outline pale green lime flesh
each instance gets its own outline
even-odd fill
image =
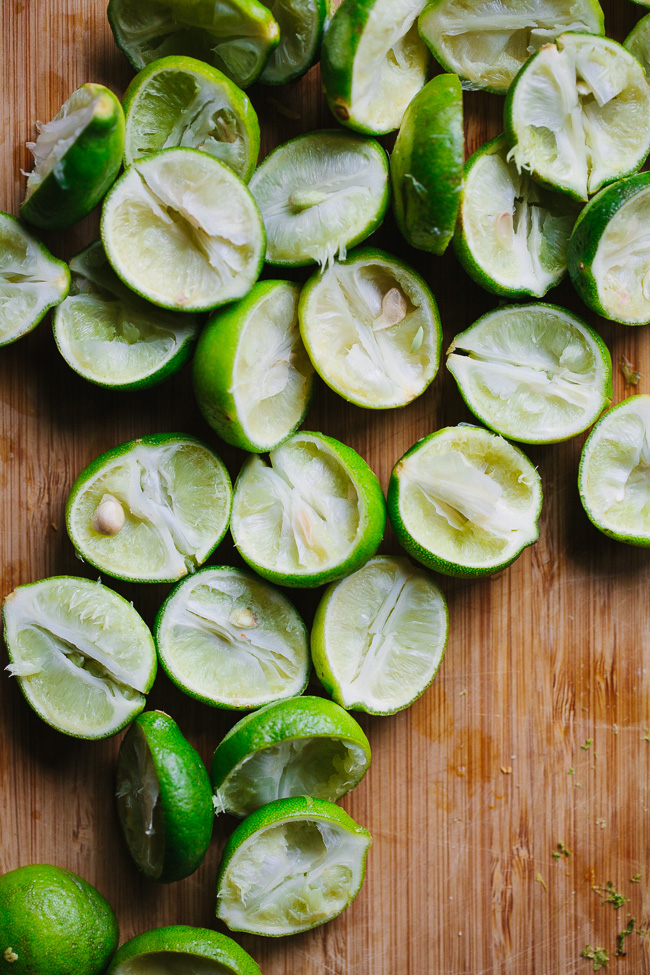
[[[645,71],[647,77],[650,70],[650,13],[639,21],[624,42],[624,46],[639,60]],[[648,2],[645,6],[650,6]]]
[[[163,871],[166,838],[160,782],[149,744],[143,731],[135,722],[130,728],[120,747],[116,781],[116,799],[121,822],[130,853],[139,869],[150,879],[157,879]]]
[[[629,324],[647,324],[650,320],[650,239],[647,228],[650,217],[650,187],[646,187],[622,204],[608,221],[604,229],[591,265],[591,271],[597,290],[598,300],[603,310],[614,320]]]

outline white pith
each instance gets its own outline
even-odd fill
[[[622,205],[608,222],[600,239],[591,269],[598,291],[598,300],[612,318],[632,324],[644,324],[650,321],[650,187],[646,187]]]

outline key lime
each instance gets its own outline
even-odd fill
[[[273,703],[241,719],[228,733],[215,750],[211,772],[216,811],[244,817],[275,799],[307,795],[334,802],[356,786],[366,773],[370,762],[370,745],[362,729],[350,715],[335,703],[322,698],[309,696]]]
[[[343,0],[331,19],[324,39],[321,58],[323,84],[330,108],[340,122],[358,131],[369,134],[385,134],[398,128],[408,105],[426,81],[429,65],[429,53],[418,35],[416,22],[426,0]]]
[[[444,253],[454,233],[461,197],[463,178],[464,148],[462,93],[457,75],[439,75],[427,84],[414,98],[405,111],[390,161],[394,213],[401,233],[411,246],[438,255]]]
[[[559,194],[541,186],[508,159],[508,143],[504,136],[500,136],[480,148],[468,161],[465,172],[465,182],[454,241],[454,248],[465,270],[479,285],[492,293],[512,298],[528,296],[541,297],[558,284],[566,273],[568,241],[579,209],[565,194]]]
[[[162,711],[148,711],[137,716],[121,742],[117,763],[116,792],[119,820],[130,853],[137,866],[148,879],[163,882],[177,881],[191,875],[202,862],[211,838],[214,819],[210,781],[200,756],[184,737],[175,721]]]
[[[167,148],[186,147],[199,149],[223,162],[247,183],[256,166],[260,143],[260,132],[258,118],[249,98],[229,78],[216,68],[190,57],[170,56],[151,63],[132,80],[125,94],[123,104],[126,117],[125,165],[129,166],[137,159]]]
[[[194,388],[198,404],[208,422],[226,442],[252,452],[268,451],[287,439],[303,421],[309,406],[313,385],[313,368],[303,345],[298,326],[298,305],[301,289],[297,284],[281,281],[265,281],[257,284],[246,298],[212,315],[202,333],[193,361]]]
[[[159,612],[156,623],[156,641],[161,664],[170,678],[184,692],[208,705],[233,709],[251,709],[302,693],[308,681],[310,666],[308,639],[305,626],[294,606],[283,594],[254,575],[226,566],[210,566],[179,584],[170,594]]]
[[[35,237],[13,216],[0,211],[0,347],[15,341],[35,328],[49,310],[65,298],[70,288],[70,273],[64,262],[53,257],[44,245]]]
[[[311,588],[339,578],[360,567],[377,549],[385,529],[385,503],[378,480],[363,459],[351,448],[323,434],[300,432],[270,453],[270,464],[257,456],[250,457],[244,464],[235,485],[231,531],[240,555],[262,576],[284,586]]]
[[[9,872],[0,877],[0,955],[3,959],[3,972],[20,975],[102,975],[118,944],[118,922],[113,910],[97,889],[78,875],[59,867],[45,864],[31,864]]]
[[[610,320],[630,325],[638,325],[650,322],[650,239],[647,232],[647,222],[650,216],[650,173],[642,173],[617,182],[603,190],[584,208],[576,224],[569,246],[569,269],[572,282],[584,302],[593,310]]]
[[[16,678],[27,701],[40,717],[57,730],[78,738],[97,739],[113,735],[131,721],[144,707],[146,694],[152,686],[156,671],[156,655],[151,633],[132,605],[116,593],[99,583],[62,575],[19,587],[5,599],[2,612],[4,632],[10,663],[6,669]]]
[[[101,242],[96,241],[70,261],[72,276],[71,294],[56,308],[53,320],[56,344],[63,357],[73,370],[92,383],[112,389],[132,389],[148,387],[162,381],[177,372],[189,359],[199,328],[198,318],[192,315],[170,312],[142,300],[124,285],[109,265]]]
[[[305,796],[274,801],[254,812],[237,827],[226,844],[217,878],[217,917],[232,930],[271,936],[282,936],[306,931],[330,920],[342,912],[356,897],[363,882],[367,852],[372,841],[369,832],[354,822],[344,810],[330,802]]]
[[[260,83],[275,85],[282,85],[298,79],[318,60],[326,15],[326,0],[261,0],[265,5],[269,7],[280,28],[280,43],[270,54],[266,64],[259,78]]]
[[[389,200],[388,161],[385,152],[376,141],[336,130],[323,130],[299,136],[280,146],[265,159],[251,179],[250,188],[260,208],[268,239],[266,259],[270,264],[294,266],[329,263],[335,257],[344,258],[347,251],[370,235],[382,222]]]
[[[639,60],[644,69],[647,78],[650,71],[650,14],[648,14],[637,23],[624,42],[624,47]]]
[[[578,485],[581,501],[590,521],[604,534],[618,541],[637,546],[650,547],[650,484],[647,476],[650,465],[650,395],[638,395],[630,397],[617,405],[604,415],[594,427],[584,445],[579,468]]]
[[[133,163],[113,187],[104,204],[101,225],[102,240],[109,260],[117,274],[129,288],[155,304],[177,311],[206,311],[248,294],[259,275],[264,259],[265,235],[258,208],[244,183],[224,164],[206,153],[189,147],[163,150]]]
[[[419,19],[420,34],[444,70],[457,73],[466,89],[485,89],[500,94],[505,94],[519,70],[532,53],[552,41],[562,31],[581,31],[597,34],[605,34],[603,11],[596,0],[502,0],[495,4],[493,0],[429,0]]]
[[[441,663],[448,636],[448,612],[443,594],[430,576],[405,558],[379,556],[372,559],[356,572],[329,586],[317,608],[311,638],[312,655],[317,675],[328,691],[342,707],[382,715],[391,714],[412,704],[431,683]]]
[[[255,81],[280,38],[279,26],[266,6],[255,0],[133,0],[108,0],[108,19],[117,45],[137,72],[155,60],[174,55],[189,56],[212,65],[234,80],[241,87],[246,87]]]
[[[465,425],[441,429],[418,442],[395,464],[388,489],[388,512],[397,537],[407,552],[426,566],[447,575],[472,577],[492,574],[510,565],[539,535],[538,521],[542,502],[541,480],[535,468],[523,452],[500,437],[481,428]]]
[[[155,929],[141,933],[122,945],[113,958],[105,975],[180,975],[261,975],[260,969],[251,957],[229,937],[209,929],[178,925]]]
[[[25,200],[20,209],[20,216],[32,225],[47,229],[63,229],[71,226],[89,213],[98,204],[117,177],[121,165],[124,148],[125,122],[122,107],[113,92],[99,84],[85,84],[74,92],[51,122],[39,125],[39,134],[35,143],[26,143],[34,157],[34,169],[28,176]]]
[[[552,44],[548,44],[526,63],[511,86],[506,100],[505,113],[506,130],[513,146],[509,156],[520,170],[530,171],[535,178],[578,199],[586,200],[606,184],[637,171],[643,164],[650,150],[650,127],[646,124],[650,113],[650,89],[639,61],[621,46],[608,38],[578,33],[564,33]]]
[[[231,482],[223,463],[211,449],[193,438],[177,434],[159,434],[124,443],[102,454],[79,474],[68,497],[66,515],[68,534],[79,555],[100,571],[124,580],[142,582],[172,582],[193,571],[206,560],[220,542],[228,527],[232,495]]]
[[[404,406],[425,391],[438,371],[442,333],[436,302],[424,280],[400,260],[380,250],[362,248],[351,253],[345,262],[334,262],[323,272],[313,276],[304,287],[300,305],[300,327],[303,340],[314,366],[326,383],[340,395],[357,406],[374,409]]]
[[[507,438],[526,443],[553,443],[571,438],[591,426],[612,400],[612,369],[609,351],[600,336],[576,316],[559,307],[545,304],[529,304],[520,306],[507,305],[483,316],[469,328],[455,337],[448,351],[447,364],[469,409],[488,427]]]

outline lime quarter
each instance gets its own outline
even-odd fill
[[[106,975],[188,975],[192,972],[202,975],[261,975],[260,969],[251,957],[229,937],[209,929],[178,925],[149,930],[140,934],[123,944],[112,959]]]
[[[624,47],[639,60],[644,69],[647,78],[650,68],[650,14],[648,14],[637,23],[624,42]]]
[[[326,15],[326,0],[261,0],[268,6],[277,22],[280,30],[280,41],[278,46],[273,49],[259,78],[260,83],[272,85],[286,84],[299,78],[318,60]]]

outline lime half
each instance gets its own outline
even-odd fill
[[[247,294],[259,276],[264,259],[265,235],[258,209],[245,184],[224,164],[206,153],[191,148],[176,148],[164,150],[134,162],[113,187],[104,204],[101,224],[102,240],[108,257],[115,271],[128,287],[155,304],[178,311],[206,311]]]
[[[385,525],[384,498],[377,478],[362,458],[351,448],[323,434],[299,432],[271,453],[269,465],[259,457],[251,457],[244,464],[236,482],[231,529],[239,554],[261,575],[284,586],[314,587],[336,579],[356,569],[374,554],[382,538]]]
[[[334,702],[318,697],[298,697],[269,705],[245,717],[232,728],[218,746],[214,754],[211,771],[215,810],[242,817],[276,799],[307,795],[334,802],[357,785],[366,773],[370,762],[370,746],[364,733],[356,721]]]
[[[289,437],[302,422],[308,410],[313,386],[313,368],[302,343],[298,326],[298,305],[301,289],[297,284],[281,281],[265,281],[257,284],[246,298],[213,315],[204,329],[193,360],[194,389],[200,409],[209,423],[226,442],[253,452],[269,451]]]
[[[31,224],[45,229],[63,229],[71,226],[89,213],[100,201],[116,178],[121,165],[124,146],[125,124],[123,110],[115,94],[104,86],[96,84],[85,84],[71,95],[51,122],[39,126],[37,142],[27,144],[34,156],[34,169],[28,176],[26,196],[20,210],[21,217]]]
[[[532,53],[552,41],[562,31],[582,31],[595,34],[604,34],[604,13],[596,0],[501,0],[495,4],[493,0],[429,0],[419,20],[420,34],[444,69],[458,74],[466,89],[484,89],[504,95],[519,70]]]
[[[615,406],[600,419],[585,442],[580,463],[578,485],[582,504],[591,522],[607,536],[632,545],[650,547],[650,484],[647,476],[650,465],[650,395],[639,395],[631,397]]]
[[[122,945],[112,959],[105,975],[197,975],[261,975],[259,967],[245,951],[229,937],[209,929],[178,925],[146,931],[136,936]]]
[[[418,442],[397,462],[392,474],[388,492],[388,512],[399,541],[410,554],[429,568],[453,576],[477,576],[495,573],[512,563],[524,548],[538,540],[542,495],[540,477],[529,459],[518,449],[500,437],[481,428],[465,425],[442,429]]]
[[[366,238],[379,226],[386,212],[389,197],[388,162],[385,152],[376,141],[334,130],[324,130],[301,135],[280,146],[265,159],[251,179],[250,188],[260,208],[268,239],[266,259],[271,264],[294,266],[329,262],[335,257],[344,258],[347,250]]]
[[[246,183],[256,167],[260,142],[260,134],[258,118],[248,96],[218,69],[190,57],[172,56],[151,63],[132,80],[125,94],[123,103],[126,116],[125,162],[127,166],[142,157],[167,148],[188,147],[204,151],[227,165]]]
[[[189,359],[199,328],[197,316],[166,311],[142,300],[125,286],[110,267],[101,243],[97,240],[69,262],[72,275],[71,295],[56,309],[54,316],[54,336],[59,350],[70,367],[88,381],[113,389],[131,389],[147,387],[164,380],[180,369]]]
[[[625,48],[608,38],[578,33],[564,33],[552,44],[548,44],[524,65],[509,91],[505,109],[506,129],[513,145],[510,155],[519,169],[530,171],[534,177],[585,201],[604,185],[639,170],[650,150],[650,128],[646,122],[650,113],[650,89],[640,63]]]
[[[367,852],[371,843],[370,832],[357,824],[339,807],[322,799],[303,797],[276,800],[255,811],[238,826],[226,844],[217,879],[217,917],[232,930],[272,936],[282,936],[306,931],[330,920],[342,912],[358,894],[364,877]]]
[[[170,678],[182,691],[211,706],[238,709],[251,709],[302,693],[308,681],[310,663],[307,633],[303,622],[292,603],[280,592],[250,573],[225,566],[209,566],[178,585],[170,594],[159,612],[156,624],[156,641],[161,664]]]
[[[443,594],[429,575],[406,559],[380,556],[372,559],[356,572],[328,587],[316,611],[311,638],[312,656],[319,679],[342,707],[383,715],[390,714],[408,706],[424,692],[436,674],[444,654],[448,631],[448,612]]]
[[[132,605],[116,593],[99,583],[80,578],[63,576],[50,578],[19,587],[5,599],[2,614],[5,638],[10,660],[7,670],[16,677],[28,702],[40,717],[57,730],[75,737],[97,739],[113,735],[134,718],[144,707],[146,694],[152,686],[156,671],[156,656],[151,633]]]
[[[650,71],[650,14],[648,14],[637,23],[624,42],[624,47],[639,60],[642,65],[647,77]],[[643,5],[650,6],[650,2]]]
[[[120,746],[117,765],[116,792],[119,819],[130,853],[138,867],[148,879],[163,882],[177,881],[192,874],[202,862],[211,838],[214,819],[211,788],[206,769],[198,754],[184,737],[175,721],[163,712],[150,711],[139,715],[128,730]]]
[[[280,43],[270,54],[266,64],[259,78],[260,83],[275,85],[286,84],[302,76],[318,60],[326,13],[326,0],[261,0],[265,5],[269,7],[280,28]]]
[[[487,426],[508,438],[527,443],[551,443],[571,438],[591,426],[612,400],[612,371],[610,354],[601,337],[576,316],[559,307],[545,304],[529,304],[520,306],[507,305],[485,315],[469,328],[455,337],[448,351],[447,366],[454,377],[469,408]]]
[[[424,280],[400,260],[380,250],[364,248],[352,252],[345,262],[336,262],[309,280],[303,290],[300,305],[300,330],[311,360],[324,381],[341,396],[358,406],[375,409],[403,406],[424,392],[437,373],[442,335],[436,303]]]
[[[193,571],[209,557],[227,530],[231,506],[232,490],[228,473],[218,456],[204,444],[183,435],[162,434],[146,437],[117,446],[98,457],[77,477],[67,501],[66,518],[68,533],[80,556],[101,571],[125,580],[145,582],[172,582]]]
[[[0,347],[15,341],[35,328],[49,310],[65,298],[70,288],[70,274],[64,262],[54,258],[41,242],[35,237],[13,216],[0,211]]]

